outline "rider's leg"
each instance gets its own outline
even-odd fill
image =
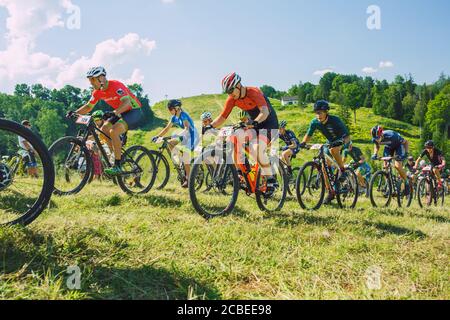
[[[270,160],[267,154],[267,148],[268,144],[266,140],[264,139],[258,139],[258,143],[251,143],[251,147],[252,155],[256,154],[257,156],[257,161],[261,168],[261,172],[263,176],[267,176],[269,177],[274,175],[274,172],[272,172],[272,167],[270,163]]]
[[[127,128],[125,124],[119,122],[115,124],[114,124],[110,130],[109,133],[112,140],[113,149],[116,162],[117,163],[114,164],[119,165],[121,160],[122,160],[122,142],[120,136],[125,133],[127,132]]]
[[[291,149],[287,149],[289,150],[284,151],[282,155],[283,158],[289,169],[290,167],[291,169],[292,164],[291,166],[291,159],[293,155],[293,151]]]
[[[333,157],[336,161],[338,165],[341,172],[345,171],[345,164],[343,159],[342,158],[341,153],[342,147],[334,147],[336,148],[331,148],[330,151]]]
[[[442,187],[442,177],[439,169],[438,168],[434,168],[433,171],[436,177],[438,184],[439,187]]]
[[[359,182],[359,185],[364,188],[366,187],[366,183],[365,179],[362,174],[360,170],[358,170],[355,172]]]
[[[112,154],[113,152],[113,145],[112,140],[107,138],[106,135],[102,134],[100,134],[100,137],[104,143],[105,141],[108,146],[108,147]],[[108,122],[107,122],[102,126],[101,131],[105,133],[109,133],[110,132],[112,128],[112,124]]]

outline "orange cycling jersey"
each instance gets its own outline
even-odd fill
[[[247,93],[245,97],[241,99],[234,99],[230,96],[225,103],[225,107],[220,117],[227,119],[231,113],[234,107],[236,106],[245,111],[251,111],[257,109],[261,110],[265,106],[269,106],[263,93],[259,88],[253,87],[247,87]]]
[[[106,85],[106,89],[102,90],[94,90],[89,104],[94,107],[100,100],[104,101],[115,110],[119,108],[124,98],[129,97],[131,102],[130,107],[128,111],[141,108],[142,106],[140,102],[132,92],[123,83],[113,80],[109,80]]]

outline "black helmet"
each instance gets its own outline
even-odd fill
[[[316,102],[314,106],[314,112],[321,111],[329,111],[330,109],[329,103],[327,101],[323,100],[320,100]]]
[[[434,148],[435,146],[434,141],[430,140],[426,142],[425,145],[426,148]]]
[[[177,100],[173,99],[175,100],[170,100],[167,105],[168,109],[173,109],[179,107],[183,106],[182,105],[182,102],[179,100]]]

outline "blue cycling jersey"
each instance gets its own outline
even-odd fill
[[[296,136],[294,132],[290,130],[286,130],[286,133],[283,135],[280,134],[279,137],[287,146],[289,146],[295,143],[298,147],[300,145],[299,141]]]
[[[405,139],[398,133],[394,131],[390,130],[387,130],[383,132],[382,139],[380,143],[380,145],[384,145],[392,149],[398,148],[398,147],[404,143]],[[372,141],[373,143],[377,143],[375,138],[373,138]]]
[[[171,122],[174,125],[179,128],[184,129],[185,129],[184,121],[185,122],[186,120],[189,124],[189,130],[190,146],[192,151],[198,141],[199,137],[197,130],[192,119],[189,115],[189,114],[184,111],[182,111],[180,115],[180,117],[174,116],[172,117]]]

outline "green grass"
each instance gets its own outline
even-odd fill
[[[234,215],[206,222],[193,211],[187,193],[171,182],[167,190],[132,198],[123,194],[114,186],[97,182],[85,189],[80,195],[67,198],[54,197],[50,208],[28,228],[0,229],[0,299],[446,299],[450,298],[450,291],[448,274],[450,215],[442,209],[421,210],[416,206],[410,209],[371,209],[364,200],[356,211],[345,211],[330,207],[313,213],[301,211],[296,201],[289,201],[282,213],[271,215],[260,213],[254,199],[241,194]],[[82,288],[77,291],[67,289],[67,266],[78,265],[82,271]],[[375,266],[382,269],[381,290],[369,290],[366,284],[366,272]]]
[[[296,201],[288,201],[282,213],[271,215],[263,214],[257,208],[255,199],[240,194],[237,207],[233,215],[207,222],[194,212],[186,191],[181,189],[172,181],[165,191],[152,191],[146,196],[130,197],[122,194],[116,186],[98,182],[89,186],[79,195],[66,198],[53,197],[51,206],[28,228],[0,229],[0,299],[450,299],[449,268],[450,228],[449,199],[445,208],[419,209],[416,203],[411,209],[371,209],[367,200],[362,200],[357,210],[345,211],[332,207],[324,208],[317,212],[303,212]],[[358,123],[353,137],[367,149],[371,148],[367,141],[370,126],[380,122],[390,128],[402,130],[418,140],[419,131],[416,127],[375,116],[366,108],[358,111]],[[210,95],[183,99],[185,109],[198,121],[201,113],[206,110],[218,115],[226,96]],[[304,133],[313,113],[295,107],[279,108],[279,101],[273,101],[281,119],[287,119],[297,133]],[[68,266],[78,265],[82,271],[82,290],[69,290],[66,285]],[[161,127],[148,131],[135,131],[130,136],[130,141],[152,147],[150,139]],[[366,272],[374,268],[381,268],[381,290],[370,290],[367,286]],[[153,107],[160,127],[169,116],[162,102]],[[305,151],[297,161],[298,165],[312,157],[313,153]],[[231,121],[236,121],[234,112]]]

